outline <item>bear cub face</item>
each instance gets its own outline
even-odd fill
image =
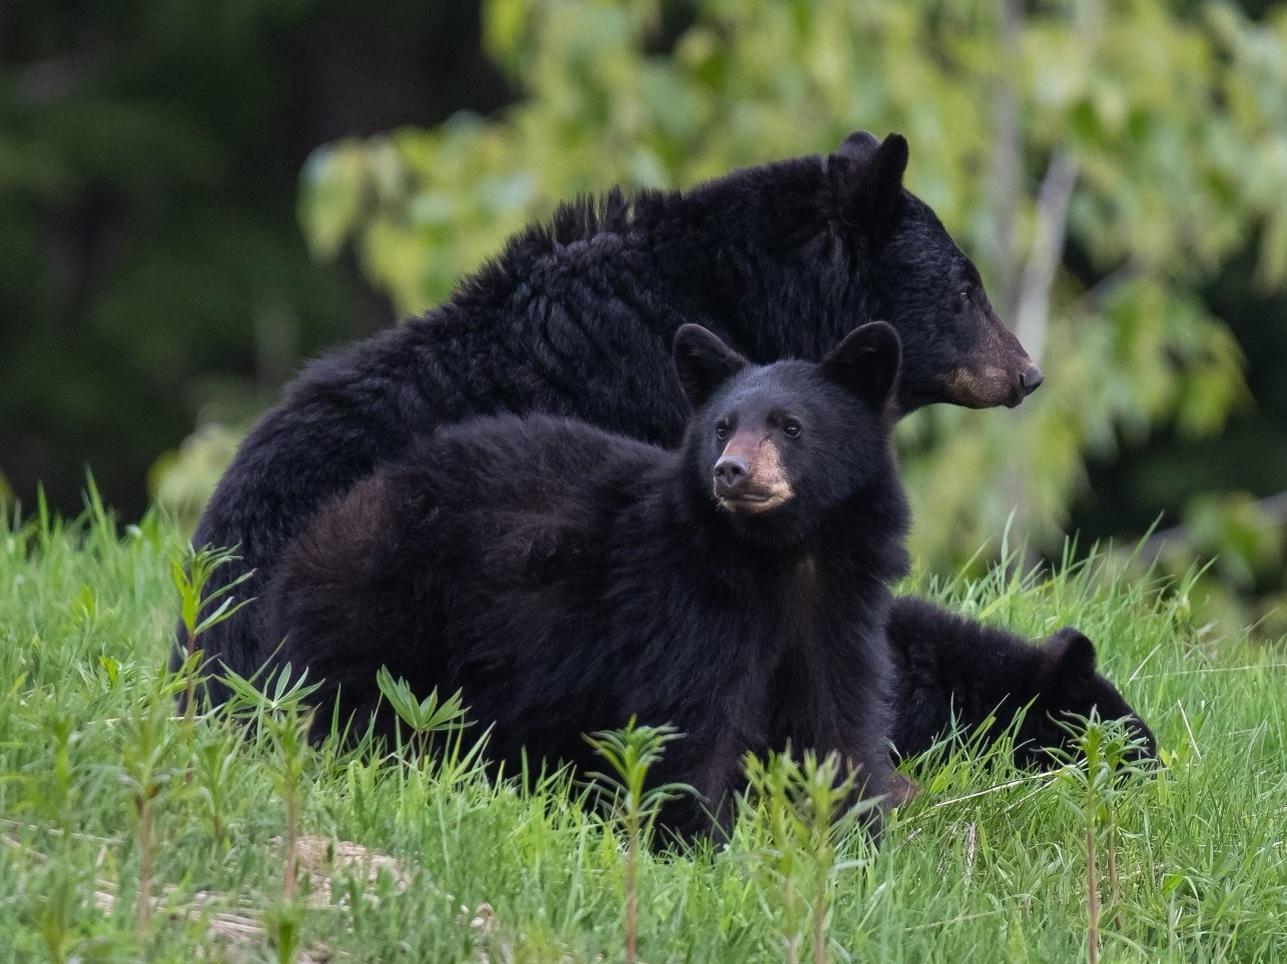
[[[1089,718],[1093,713],[1102,719],[1120,721],[1135,745],[1126,754],[1127,762],[1142,763],[1157,758],[1157,747],[1154,735],[1109,680],[1096,672],[1096,655],[1093,643],[1082,632],[1066,626],[1054,633],[1036,652],[1034,672],[1035,696],[1016,737],[1016,763],[1022,767],[1040,768],[1060,764],[1063,753],[1071,751],[1075,744],[1074,734],[1069,732],[1068,724],[1079,718]]]
[[[674,358],[681,385],[694,410],[682,449],[689,483],[702,492],[723,521],[748,540],[780,545],[803,541],[813,535],[819,522],[888,468],[888,404],[898,372],[901,351],[897,333],[885,322],[872,322],[853,331],[820,364],[786,361],[756,368],[703,327],[685,324],[675,335]]]

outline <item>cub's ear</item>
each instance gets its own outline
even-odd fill
[[[1071,627],[1066,627],[1054,632],[1042,648],[1043,669],[1048,680],[1053,683],[1064,682],[1083,682],[1091,679],[1095,676],[1096,654],[1093,643],[1081,632]]]
[[[862,130],[849,135],[835,153],[856,162],[845,191],[845,215],[849,222],[870,235],[879,236],[893,226],[903,208],[902,182],[908,163],[909,151],[906,139],[901,134],[891,133],[878,143],[873,135]]]
[[[885,321],[875,321],[855,329],[821,362],[822,374],[855,395],[879,412],[884,410],[897,379],[901,356],[900,340],[894,328]]]
[[[861,130],[852,133],[843,140],[835,152],[839,155],[847,157],[861,164],[866,164],[880,147],[880,142],[876,136],[869,131]]]
[[[674,338],[672,350],[673,361],[683,392],[694,409],[699,408],[719,386],[746,366],[748,362],[707,329],[697,324],[685,324],[678,329]]]

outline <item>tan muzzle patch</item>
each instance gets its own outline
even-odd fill
[[[958,368],[944,376],[943,383],[949,399],[955,404],[967,407],[982,408],[1011,404],[1016,397],[1015,381],[1011,374],[1001,367],[988,365],[978,372],[965,368]]]
[[[779,449],[771,438],[765,437],[754,442],[736,434],[724,449],[723,455],[742,456],[748,465],[747,476],[735,494],[721,494],[717,489],[713,494],[723,509],[740,515],[758,515],[775,509],[794,498],[794,492],[784,468]]]

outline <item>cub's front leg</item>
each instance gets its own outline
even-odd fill
[[[745,761],[748,752],[763,754],[766,744],[767,710],[762,698],[707,694],[699,706],[673,714],[684,736],[667,744],[664,756],[649,775],[653,786],[669,783],[681,784],[688,788],[664,807],[659,820],[664,834],[686,840],[707,837],[720,841],[728,838],[736,815],[737,797],[746,788]]]
[[[909,787],[895,781],[888,746],[891,718],[887,694],[888,678],[884,662],[854,658],[846,660],[789,661],[780,676],[779,699],[772,743],[777,750],[789,746],[798,759],[802,751],[812,750],[820,757],[835,753],[841,765],[840,778],[853,778],[852,805],[879,797],[884,800],[895,791],[901,802],[914,794]],[[875,836],[879,832],[880,807],[864,820]]]

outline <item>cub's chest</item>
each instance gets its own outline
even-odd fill
[[[810,553],[798,558],[783,579],[781,594],[781,629],[784,647],[787,652],[799,652],[811,649],[821,628],[821,611],[824,595],[819,566],[816,556]]]
[[[824,640],[829,631],[828,607],[823,582],[825,578],[814,555],[807,555],[789,562],[775,578],[741,593],[737,607],[748,636],[759,639],[759,650],[776,663],[814,663],[817,651],[830,648]]]

